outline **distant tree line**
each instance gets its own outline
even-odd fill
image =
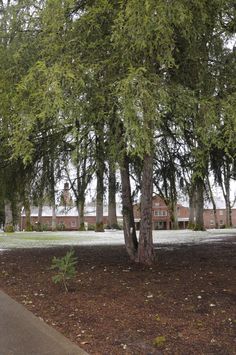
[[[177,227],[176,205],[179,194],[183,193],[188,196],[190,208],[190,227],[196,230],[204,230],[203,213],[204,198],[208,197],[216,211],[210,176],[214,178],[214,183],[222,188],[227,214],[227,226],[231,226],[231,215],[230,184],[236,177],[236,90],[235,49],[232,44],[235,39],[235,3],[231,0],[118,0],[9,0],[0,2],[0,218],[5,220],[5,228],[9,230],[18,222],[20,208],[24,206],[30,229],[30,208],[32,204],[38,205],[41,212],[45,200],[53,207],[55,228],[55,185],[65,174],[72,187],[80,217],[80,230],[84,229],[84,211],[86,191],[92,179],[96,176],[96,231],[103,231],[103,202],[105,191],[105,176],[108,183],[109,207],[109,224],[114,227],[117,223],[115,210],[117,189],[116,172],[120,170],[125,245],[131,259],[144,264],[151,264],[155,257],[152,238],[152,205],[153,189],[163,197],[169,208],[173,227]],[[141,216],[139,241],[136,235],[132,205],[135,192],[141,196]],[[70,168],[73,164],[77,178],[70,177]],[[130,177],[135,181],[135,190],[131,189]]]

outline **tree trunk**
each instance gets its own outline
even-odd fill
[[[218,219],[217,216],[217,212],[216,205],[212,190],[209,178],[209,175],[207,178],[207,182],[210,196],[210,200],[212,204],[213,208],[214,218],[215,228],[218,229],[219,227]]]
[[[52,208],[52,226],[51,224],[52,231],[56,231],[57,229],[56,213],[56,207],[55,203],[53,203]]]
[[[173,201],[173,202],[170,203],[170,207],[169,212],[170,212],[171,228],[173,230],[178,230],[179,228],[178,222],[177,209],[177,203]]]
[[[31,220],[31,212],[30,205],[28,200],[27,198],[24,202],[24,207],[26,219],[25,230],[28,231],[32,231]]]
[[[109,163],[109,180],[108,207],[108,226],[111,228],[117,228],[118,224],[117,222],[116,207],[116,175],[114,166],[110,161]]]
[[[54,161],[52,160],[50,164],[50,197],[52,209],[52,220],[51,227],[52,231],[56,231],[57,227],[56,212],[55,192],[55,184],[54,167]]]
[[[123,222],[124,234],[125,244],[126,250],[131,260],[135,260],[138,247],[138,243],[136,233],[134,218],[132,201],[131,194],[131,190],[129,172],[129,164],[128,157],[125,155],[122,160],[120,168],[121,181],[122,187],[122,204]]]
[[[95,231],[98,232],[104,232],[103,217],[103,198],[104,192],[103,173],[103,168],[100,166],[97,171],[96,175],[97,179],[97,186],[96,205],[96,224]]]
[[[226,165],[223,170],[223,177],[224,177],[220,183],[225,202],[226,214],[226,221],[225,226],[227,227],[231,227],[232,225],[231,207],[230,200],[230,172],[228,166]]]
[[[140,232],[138,249],[138,253],[136,261],[143,264],[150,265],[154,262],[155,258],[155,253],[153,244],[152,231],[152,208],[153,186],[153,159],[152,155],[146,155],[144,158],[143,172],[142,176],[141,197],[141,211]]]
[[[226,228],[228,228],[232,226],[231,210],[230,201],[228,197],[228,195],[225,202],[226,206],[226,225],[225,223]]]
[[[42,200],[39,200],[38,205],[38,211],[37,226],[37,231],[39,231],[39,232],[43,230],[42,220],[43,208],[43,204]]]
[[[10,200],[6,199],[4,202],[5,206],[5,220],[4,231],[7,232],[13,232],[14,230],[13,224],[13,220],[12,205]]]
[[[14,207],[12,208],[13,212],[13,226],[15,231],[17,231],[21,230],[21,217],[22,203],[18,202],[19,203],[15,203],[15,209]]]
[[[190,229],[194,229],[195,223],[196,213],[195,209],[196,203],[196,199],[195,188],[191,188],[191,190],[189,194],[189,219],[188,228]]]
[[[41,225],[42,223],[42,217],[43,209],[43,205],[40,201],[38,208],[38,224]]]
[[[226,227],[232,227],[232,219],[231,212],[230,195],[230,179],[227,173],[227,176],[225,178],[225,196],[226,212]],[[227,172],[228,174],[228,171]]]
[[[79,217],[79,231],[85,231],[85,227],[84,214],[84,210],[85,202],[84,195],[83,197],[79,197],[78,207]]]
[[[201,231],[205,230],[204,223],[203,213],[204,211],[204,184],[203,180],[199,178],[196,182],[196,213],[195,230],[201,230]]]

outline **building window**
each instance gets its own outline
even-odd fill
[[[160,203],[159,202],[155,202],[154,205],[155,207],[159,207],[160,205]]]
[[[220,210],[219,213],[219,215],[222,215],[220,216],[224,215],[224,211],[222,210]]]
[[[75,221],[71,221],[71,227],[75,227],[76,225]]]
[[[214,225],[214,220],[210,220],[210,225]]]
[[[220,220],[220,225],[223,225],[224,224],[223,220]]]
[[[167,216],[167,211],[163,210],[155,210],[154,212],[154,216],[162,217]]]

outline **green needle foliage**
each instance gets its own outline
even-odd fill
[[[72,279],[76,276],[76,267],[78,260],[74,255],[75,254],[74,250],[69,250],[64,257],[58,258],[54,257],[52,260],[52,264],[51,269],[57,270],[57,274],[52,277],[52,281],[56,284],[58,283],[63,284],[64,287],[66,292],[68,292],[68,281]]]

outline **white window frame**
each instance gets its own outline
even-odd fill
[[[73,220],[72,219],[70,223],[71,227],[76,227],[76,222]]]
[[[154,216],[159,217],[166,217],[168,215],[166,210],[154,210]]]

